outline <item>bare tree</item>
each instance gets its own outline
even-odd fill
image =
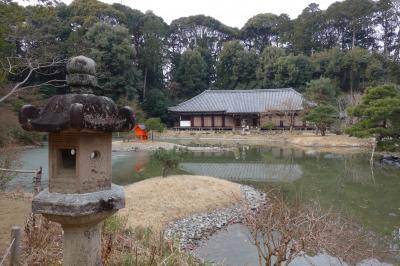
[[[22,75],[23,79],[12,86],[10,90],[6,94],[0,98],[0,103],[4,101],[15,93],[19,92],[26,89],[38,87],[45,85],[49,85],[55,87],[65,87],[65,80],[54,79],[50,79],[44,82],[37,84],[32,85],[28,85],[29,80],[33,77],[34,74],[37,74],[45,76],[54,76],[60,72],[59,67],[66,63],[66,59],[54,59],[50,62],[41,62],[29,58],[11,57],[6,58],[7,65],[3,67],[6,72],[12,75]]]
[[[367,234],[353,223],[344,219],[337,215],[331,212],[324,213],[318,205],[303,207],[289,207],[281,196],[273,195],[275,194],[269,191],[266,204],[257,211],[249,211],[245,217],[246,223],[250,230],[252,240],[258,251],[258,255],[259,265],[271,266],[287,265],[297,257],[307,252],[311,252],[315,253],[324,252],[337,257],[351,263],[368,257],[372,252],[372,248],[368,243],[367,238]]]
[[[297,115],[298,111],[296,111],[297,107],[295,102],[294,102],[293,98],[288,98],[287,100],[282,103],[283,109],[285,110],[284,113],[285,118],[289,123],[289,128],[290,132],[292,132],[295,125],[295,119]]]

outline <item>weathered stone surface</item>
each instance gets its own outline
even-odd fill
[[[47,132],[57,132],[68,129],[89,129],[102,132],[128,131],[133,128],[135,121],[133,110],[128,105],[119,109],[110,98],[102,96],[98,96],[91,94],[67,94],[53,96],[48,103],[43,109],[36,108],[31,105],[26,105],[22,107],[19,116],[19,121],[21,125],[25,130],[29,130]]]
[[[112,173],[111,151],[112,147],[112,133],[107,133],[73,132],[69,132],[49,133],[49,192],[66,193],[85,193],[97,191],[107,190],[111,189]],[[75,168],[64,168],[61,158],[61,154],[63,150],[74,150]]]
[[[125,207],[124,189],[120,186],[112,185],[110,190],[106,190],[82,194],[74,194],[50,193],[48,189],[43,190],[36,196],[34,198],[32,202],[32,211],[35,213],[40,213],[45,215],[62,216],[66,218],[70,217],[74,218],[79,217],[90,216],[96,214],[109,213]]]
[[[68,60],[66,67],[67,72],[71,74],[79,73],[84,74],[95,75],[96,73],[95,69],[96,67],[95,61],[92,59],[81,55],[79,56],[73,57]]]
[[[63,246],[63,265],[73,266],[84,265],[92,266],[102,265],[101,256],[101,224],[97,224],[93,225],[89,225],[77,227],[69,227],[63,226],[64,233]]]
[[[383,158],[381,160],[382,163],[400,168],[400,157],[398,157],[390,155],[385,155],[387,156],[383,156]]]
[[[87,86],[96,87],[97,85],[97,80],[95,76],[84,74],[68,74],[66,78],[67,83],[71,86]]]
[[[19,120],[22,127],[26,130],[49,132],[57,132],[69,129],[87,129],[104,132],[128,131],[132,129],[135,122],[133,110],[127,106],[120,108],[109,98],[92,94],[97,86],[97,80],[95,76],[95,62],[91,59],[84,56],[78,56],[70,59],[67,64],[67,73],[66,80],[72,93],[64,95],[57,95],[50,98],[46,106],[42,108],[37,108],[31,105],[26,105],[22,107],[19,116]]]
[[[68,62],[66,67],[67,71],[66,81],[69,86],[71,93],[91,94],[98,85],[97,80],[95,76],[96,71],[95,70],[95,62],[91,59],[87,57],[83,56],[71,57]]]

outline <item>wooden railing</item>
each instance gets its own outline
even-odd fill
[[[40,166],[38,170],[34,170],[16,169],[12,169],[0,168],[0,172],[5,172],[24,173],[29,173],[34,174],[33,181],[34,185],[33,194],[35,195],[39,193],[40,191],[41,182],[42,172],[42,167]]]
[[[11,237],[10,244],[2,257],[0,262],[0,266],[3,266],[9,256],[9,266],[15,266],[20,265],[21,261],[20,259],[21,243],[21,228],[18,226],[13,226],[11,229]],[[40,168],[37,170],[13,169],[0,168],[0,172],[26,173],[30,174],[34,174],[33,181],[34,185],[33,192],[34,196],[40,192],[41,184],[42,171],[42,167],[38,167]]]

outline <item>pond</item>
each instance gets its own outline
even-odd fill
[[[288,199],[299,200],[306,202],[317,199],[323,207],[336,209],[352,217],[356,221],[389,241],[394,245],[393,239],[397,239],[400,226],[400,170],[390,166],[383,165],[376,161],[372,169],[369,162],[369,154],[361,153],[340,154],[321,152],[290,147],[284,147],[248,145],[235,145],[234,149],[228,151],[187,153],[175,173],[205,175],[218,177],[245,184],[250,184],[257,187],[270,186],[279,186]],[[113,152],[113,183],[125,185],[161,174],[161,166],[156,162],[149,160],[150,156],[149,152]],[[43,186],[47,186],[47,147],[22,151],[20,158],[21,163],[25,169],[34,169],[41,165],[44,169]],[[7,189],[12,190],[19,188],[30,190],[32,186],[31,177],[23,176],[18,176],[8,184]]]

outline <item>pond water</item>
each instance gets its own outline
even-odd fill
[[[339,154],[320,152],[289,147],[283,147],[247,145],[235,145],[234,149],[229,151],[188,153],[183,159],[175,173],[213,176],[259,187],[268,186],[279,186],[289,200],[299,199],[305,202],[317,199],[323,207],[336,209],[354,218],[355,221],[370,229],[389,241],[396,247],[395,239],[399,240],[400,216],[400,170],[390,166],[383,165],[376,162],[371,170],[369,159],[369,154],[361,153]],[[161,166],[156,162],[149,160],[150,156],[149,152],[113,152],[113,182],[122,185],[133,183],[151,177],[161,175]],[[47,186],[47,147],[22,151],[20,160],[24,169],[34,169],[40,166],[44,166],[44,174],[42,186]],[[32,190],[32,177],[26,176],[18,176],[7,185],[7,190],[23,189]]]
[[[229,266],[234,265],[258,265],[258,252],[249,237],[250,233],[246,226],[239,224],[229,225],[226,229],[224,229],[213,235],[202,245],[193,252],[197,257],[206,258],[208,262],[219,263]],[[342,261],[334,257],[324,254],[320,254],[313,256],[304,255],[295,258],[290,264],[292,266],[326,265],[331,265],[329,266],[338,265],[345,266]],[[232,254],[240,254],[240,256],[236,256]]]

